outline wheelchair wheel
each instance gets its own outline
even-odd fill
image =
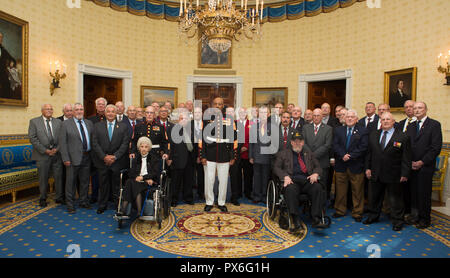
[[[279,193],[273,180],[270,180],[268,184],[267,191],[266,206],[268,215],[271,220],[274,220],[276,216],[277,210],[277,204],[279,197]]]
[[[162,200],[162,196],[160,191],[158,189],[154,194],[154,217],[156,221],[158,224],[158,228],[161,229],[162,217],[162,211],[163,211],[161,202]]]
[[[162,218],[165,219],[170,216],[170,185],[169,187],[170,182],[168,177],[166,177],[162,188],[161,196],[162,214]]]

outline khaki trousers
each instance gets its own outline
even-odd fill
[[[352,202],[353,204],[352,217],[362,217],[364,209],[364,173],[357,174],[351,173],[347,168],[346,172],[335,172],[336,182],[336,189],[335,205],[336,213],[341,215],[345,215],[347,210],[347,198],[348,182],[350,181],[352,193]]]

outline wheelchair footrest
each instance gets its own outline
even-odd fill
[[[155,216],[151,215],[148,216],[144,215],[139,217],[140,220],[149,221],[154,221],[156,220]]]
[[[130,218],[128,215],[119,215],[115,214],[113,217],[113,219],[117,220],[115,221],[122,220],[126,220]]]

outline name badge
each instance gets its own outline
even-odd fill
[[[402,144],[400,143],[402,142],[394,142],[393,146],[399,148],[400,148]]]
[[[153,131],[160,131],[160,127],[158,126],[153,126]]]

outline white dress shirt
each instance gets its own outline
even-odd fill
[[[148,174],[147,165],[147,157],[148,155],[144,157],[142,157],[142,164],[140,174],[140,176],[144,176]]]

